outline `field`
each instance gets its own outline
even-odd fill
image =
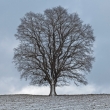
[[[0,110],[110,110],[110,95],[108,94],[102,94],[80,95],[61,95],[53,97],[47,96],[29,95],[21,94],[23,95],[17,94],[19,95],[0,95]]]

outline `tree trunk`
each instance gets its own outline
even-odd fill
[[[52,83],[50,85],[50,92],[49,96],[56,96],[57,94],[56,93],[55,86],[56,88],[54,81],[52,79]]]

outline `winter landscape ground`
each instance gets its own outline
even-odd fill
[[[0,110],[110,110],[110,95],[108,94],[99,94],[79,95],[65,95],[52,97],[48,96],[28,95],[23,95],[18,94],[20,95],[0,95]]]

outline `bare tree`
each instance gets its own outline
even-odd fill
[[[69,84],[70,81],[73,80],[75,84],[84,83],[82,84],[87,84],[87,80],[85,78],[85,74],[90,72],[90,71],[92,67],[92,62],[94,61],[93,52],[93,43],[95,39],[93,35],[93,30],[92,30],[90,25],[83,24],[83,23],[79,18],[77,13],[69,14],[66,9],[60,6],[50,9],[46,9],[43,14],[36,14],[32,12],[27,13],[24,18],[21,19],[21,23],[18,27],[17,32],[15,35],[18,40],[20,40],[20,45],[16,48],[14,50],[14,57],[13,59],[15,64],[17,68],[21,73],[21,78],[31,79],[31,84],[36,85],[50,85],[50,95],[52,96],[56,95],[55,87],[59,85],[60,86]]]

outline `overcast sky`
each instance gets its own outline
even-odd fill
[[[24,17],[26,13],[31,11],[35,13],[43,13],[44,10],[48,8],[52,8],[57,6],[61,6],[67,9],[69,13],[72,13],[77,12],[82,21],[86,24],[90,24],[92,27],[94,31],[94,35],[96,38],[96,40],[94,44],[94,50],[95,62],[93,63],[93,67],[89,75],[85,76],[88,80],[88,85],[86,86],[82,85],[78,87],[72,84],[70,86],[57,88],[57,93],[60,94],[81,94],[102,93],[110,93],[110,0],[0,0],[0,94],[13,94],[17,93],[18,94],[49,94],[49,87],[41,87],[31,86],[29,85],[29,81],[25,81],[24,79],[20,80],[20,74],[17,70],[12,62],[13,57],[14,53],[13,49],[18,46],[18,41],[15,39],[14,34],[16,34],[18,25],[20,24],[20,18]]]

